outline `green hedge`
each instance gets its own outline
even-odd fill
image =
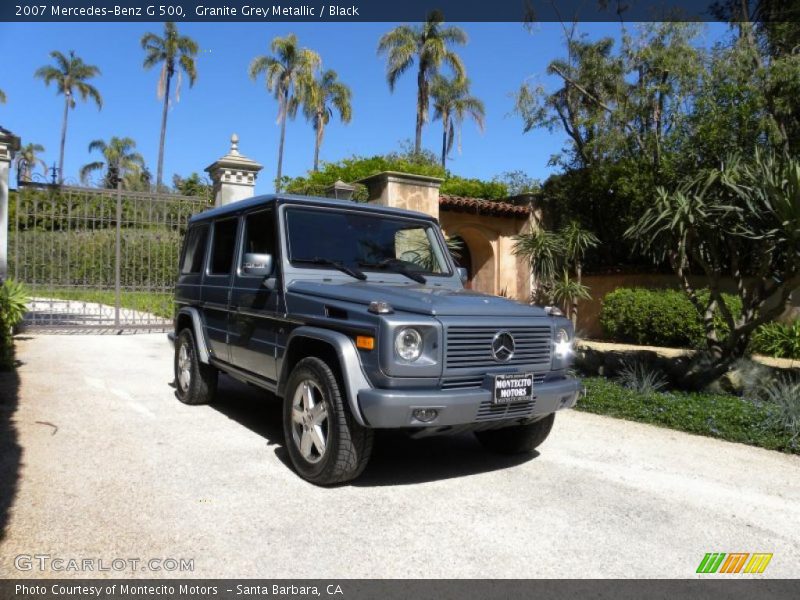
[[[9,261],[12,277],[29,285],[44,286],[78,285],[113,288],[115,271],[115,232],[112,228],[93,231],[44,231],[34,230],[10,232]],[[128,287],[144,286],[162,288],[170,288],[174,283],[177,272],[181,240],[181,234],[177,231],[134,229],[123,229],[121,233],[121,285]]]
[[[670,347],[701,347],[704,343],[704,328],[699,315],[684,292],[677,290],[654,290],[639,288],[620,288],[606,295],[604,299],[600,315],[600,322],[606,338],[617,342]],[[741,302],[738,296],[724,295],[727,305],[735,315],[741,310]],[[718,326],[722,332],[726,329],[720,314],[716,314],[715,318]],[[707,292],[700,292],[701,298],[707,297]]]

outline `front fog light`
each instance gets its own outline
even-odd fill
[[[566,329],[561,328],[556,333],[554,345],[554,354],[557,359],[563,359],[568,357],[572,352],[572,342]]]
[[[431,408],[424,409],[413,409],[413,415],[416,420],[427,423],[432,421],[436,419],[438,415],[438,410]]]
[[[419,331],[413,328],[403,328],[397,334],[395,340],[395,349],[399,357],[406,361],[411,362],[415,361],[421,356],[422,350],[422,337]]]

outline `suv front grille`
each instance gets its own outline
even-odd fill
[[[483,374],[479,376],[451,377],[443,378],[441,384],[442,390],[463,389],[474,389],[483,387],[485,378]],[[542,384],[545,379],[545,373],[534,373],[534,396],[535,394],[536,386]]]
[[[526,365],[537,366],[545,370],[550,369],[552,341],[552,334],[550,325],[505,327],[499,326],[479,326],[449,326],[446,330],[446,369],[494,367],[516,365]],[[515,351],[511,360],[504,362],[496,361],[492,354],[492,343],[496,334],[505,330],[514,337]]]

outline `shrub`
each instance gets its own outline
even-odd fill
[[[800,318],[789,325],[776,322],[763,325],[755,332],[751,341],[750,348],[753,353],[766,355],[781,358],[800,359]]]
[[[705,341],[705,334],[701,319],[695,308],[683,291],[669,289],[655,290],[639,288],[620,288],[606,295],[603,301],[600,317],[600,322],[606,337],[614,341],[644,345],[676,347],[702,347]],[[738,297],[725,294],[723,296],[729,309],[736,315],[741,309],[741,302]],[[717,313],[715,319],[721,332],[726,330],[721,314]],[[701,300],[707,297],[708,291],[700,291]]]
[[[17,258],[12,262],[14,278],[33,284],[48,286],[77,285],[88,287],[113,288],[115,271],[115,232],[112,228],[93,231],[28,231],[12,232],[9,253]],[[170,290],[176,278],[181,241],[181,234],[177,231],[137,229],[123,229],[121,233],[120,266],[122,287],[135,288],[141,286]]]
[[[651,367],[641,360],[628,363],[624,363],[617,379],[622,386],[641,394],[652,394],[664,390],[668,383],[665,374],[658,369]]]
[[[800,443],[786,420],[777,419],[774,407],[765,402],[754,402],[747,399],[725,394],[675,392],[642,394],[608,379],[594,377],[583,379],[588,393],[576,406],[578,410],[657,425],[683,431],[786,452],[800,453]],[[794,403],[794,413],[796,419],[797,402]]]
[[[751,392],[755,399],[763,402],[769,414],[767,422],[771,426],[783,429],[791,438],[793,442],[800,437],[800,378],[788,376],[782,376],[771,379]]]
[[[13,329],[23,318],[26,311],[27,292],[22,285],[11,280],[6,280],[0,287],[0,370],[7,370],[13,368],[13,339],[12,335]]]

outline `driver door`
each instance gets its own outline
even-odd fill
[[[280,322],[277,317],[278,291],[276,283],[278,266],[276,237],[275,214],[273,207],[245,214],[242,218],[242,241],[238,255],[231,295],[230,348],[232,365],[271,380],[276,381],[276,335]],[[273,272],[268,276],[246,274],[243,269],[244,256],[251,253],[273,255]]]

